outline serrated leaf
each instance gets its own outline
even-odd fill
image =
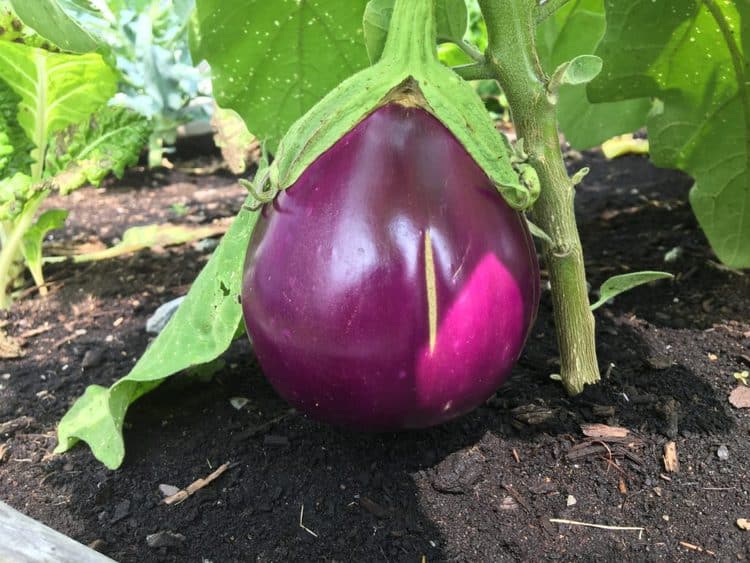
[[[14,43],[0,42],[0,75],[20,98],[18,109],[19,123],[36,148],[33,153],[32,178],[40,180],[46,144],[51,135],[73,123],[81,122],[101,106],[116,92],[117,74],[107,66],[103,59],[98,54],[72,55],[55,53]]]
[[[600,298],[594,303],[590,307],[592,311],[598,308],[612,298],[622,293],[649,282],[661,279],[673,278],[674,276],[670,273],[655,271],[641,271],[611,277],[602,284],[599,291]]]
[[[388,30],[395,0],[370,0],[365,9],[363,19],[363,27],[368,56],[373,64],[379,60],[385,45]],[[468,12],[465,0],[435,0],[435,12],[437,36],[438,41],[449,41],[456,42],[461,41],[466,33],[468,24]],[[459,63],[450,58],[450,65],[472,61],[460,50],[454,57]],[[453,51],[449,46],[448,50]]]
[[[212,67],[214,95],[219,106],[235,110],[245,121],[251,133],[267,143],[269,150],[274,150],[281,137],[291,124],[342,80],[368,64],[362,36],[361,23],[366,0],[348,0],[344,2],[332,2],[325,0],[308,0],[301,2],[294,0],[245,0],[234,2],[222,0],[197,0],[196,4],[199,32],[193,43],[193,60],[206,59]]]
[[[150,126],[147,119],[125,108],[106,106],[83,122],[70,125],[64,130],[56,134],[49,146],[45,171],[49,179],[46,183],[65,195],[87,183],[98,185],[110,173],[114,173],[117,177],[121,177],[126,167],[136,163],[140,153],[148,141]]]
[[[40,35],[64,50],[79,53],[86,53],[97,49],[97,41],[80,25],[79,21],[71,17],[66,10],[75,9],[81,9],[87,2],[79,0],[10,0],[16,13],[25,24],[32,28]]]
[[[651,101],[643,99],[594,104],[588,100],[585,85],[569,85],[561,88],[558,94],[557,105],[558,117],[561,129],[572,146],[580,150],[593,147],[614,136],[634,131],[643,126]],[[541,61],[545,70],[550,74],[561,64],[578,56],[593,53],[605,29],[603,0],[571,0],[539,25],[537,32],[537,45]]]
[[[42,257],[42,245],[44,238],[48,232],[63,227],[68,215],[68,211],[63,209],[51,209],[42,213],[31,228],[24,233],[21,248],[27,266],[32,275],[37,286],[41,286],[44,281],[42,269],[43,264]]]
[[[122,431],[125,415],[130,404],[159,385],[168,377],[188,368],[212,361],[227,349],[237,331],[242,313],[238,299],[240,295],[244,257],[258,214],[243,207],[211,258],[192,285],[185,300],[166,326],[127,375],[108,388],[91,385],[66,414],[58,426],[58,445],[55,452],[60,453],[68,450],[81,439],[88,444],[95,457],[111,469],[119,467],[123,460],[125,451]]]
[[[659,100],[648,119],[649,143],[652,160],[656,165],[681,169],[696,179],[689,196],[691,204],[700,224],[717,256],[727,265],[734,268],[750,267],[750,110],[747,82],[748,37],[750,33],[750,1],[718,2],[714,0],[636,0],[626,4],[613,0],[606,0],[607,32],[596,53],[604,59],[604,70],[588,87],[590,96],[595,99],[624,99],[651,95]]]

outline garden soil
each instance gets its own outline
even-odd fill
[[[709,559],[740,561],[750,558],[750,534],[737,520],[750,518],[750,408],[734,408],[727,398],[740,383],[734,374],[750,370],[750,274],[730,270],[717,263],[686,202],[691,181],[679,173],[653,168],[645,158],[630,156],[611,161],[594,152],[568,159],[572,170],[588,164],[593,170],[580,187],[576,203],[592,287],[614,274],[646,269],[667,269],[677,276],[622,295],[596,312],[602,383],[571,399],[552,375],[559,371],[548,290],[544,292],[538,319],[513,378],[485,405],[459,420],[428,430],[376,435],[359,434],[322,425],[291,411],[264,379],[246,340],[236,341],[223,359],[225,364],[212,379],[178,375],[132,407],[125,423],[126,458],[120,470],[106,470],[83,444],[64,455],[53,456],[56,423],[89,384],[109,385],[130,369],[150,341],[144,323],[159,305],[184,293],[209,256],[211,245],[204,242],[145,250],[120,258],[86,264],[59,264],[48,267],[49,294],[42,298],[32,290],[0,319],[7,333],[23,341],[23,358],[0,360],[0,423],[4,432],[0,437],[0,500],[118,561],[398,562],[475,561],[675,561]],[[88,188],[53,204],[71,206],[68,227],[49,244],[112,245],[129,226],[167,222],[189,226],[206,225],[237,213],[245,194],[232,177],[204,161],[180,162],[175,169],[149,172],[138,169],[98,190]],[[180,504],[164,505],[160,484],[182,489],[224,465],[229,469]]]

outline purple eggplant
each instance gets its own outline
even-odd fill
[[[263,209],[246,254],[242,301],[246,327],[264,374],[282,397],[311,418],[357,429],[378,431],[431,426],[468,412],[484,402],[506,380],[519,357],[536,314],[539,298],[539,270],[533,242],[522,215],[508,206],[483,171],[444,125],[424,110],[392,103],[372,112],[304,171],[297,181]]]

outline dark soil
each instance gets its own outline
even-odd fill
[[[245,341],[235,343],[225,357],[226,366],[210,383],[179,376],[134,405],[127,417],[127,457],[119,471],[107,471],[83,445],[62,456],[52,456],[55,423],[90,383],[108,385],[127,372],[150,341],[143,324],[159,304],[184,293],[209,256],[202,244],[150,250],[119,259],[77,266],[64,264],[48,268],[51,293],[42,299],[31,292],[6,315],[8,333],[25,340],[25,358],[0,362],[0,422],[32,416],[0,438],[0,500],[119,561],[401,561],[681,560],[714,556],[723,562],[750,558],[750,532],[739,529],[737,518],[750,518],[750,409],[736,410],[727,401],[737,382],[732,373],[750,369],[750,276],[718,266],[686,203],[690,180],[677,173],[655,169],[642,157],[626,157],[609,163],[593,153],[571,166],[591,165],[593,170],[580,188],[577,205],[592,286],[597,287],[608,276],[630,270],[667,268],[677,277],[623,295],[597,312],[600,362],[605,380],[572,400],[549,375],[558,370],[548,291],[543,296],[538,322],[512,380],[478,411],[439,428],[398,434],[360,435],[318,424],[289,411],[264,380]],[[57,239],[114,241],[128,226],[153,222],[207,223],[238,211],[243,192],[228,175],[193,175],[184,171],[136,172],[102,190],[84,189],[60,205],[72,206],[68,229]],[[227,462],[233,464],[223,475],[180,505],[161,505],[160,483],[183,487]],[[586,439],[580,425],[593,422],[629,428],[627,439]],[[680,463],[679,472],[667,473],[663,462],[664,445],[674,439]],[[609,530],[550,522],[550,518],[643,529]],[[150,548],[145,537],[161,531],[173,532],[166,547]],[[250,399],[240,411],[229,403],[233,396]],[[679,259],[665,264],[664,255],[679,246]]]

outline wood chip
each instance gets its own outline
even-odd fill
[[[630,432],[627,428],[610,426],[603,424],[581,424],[581,430],[585,436],[599,438],[605,438],[614,437],[619,438],[626,437]]]
[[[664,449],[664,454],[663,459],[664,465],[666,470],[671,473],[675,473],[679,471],[679,463],[676,444],[673,440],[665,444]]]
[[[626,484],[623,478],[619,478],[618,488],[619,492],[624,495],[628,493],[628,489]]]
[[[182,490],[171,496],[167,497],[162,500],[162,503],[170,505],[184,501],[186,499],[197,491],[205,487],[216,479],[228,469],[230,464],[228,463],[224,463],[213,472],[205,478],[198,479]]]
[[[736,522],[737,526],[741,529],[746,531],[750,531],[750,519],[743,518],[739,518]]]
[[[736,408],[750,408],[750,387],[742,385],[739,385],[732,391],[729,397],[729,402]]]
[[[0,465],[4,462],[8,452],[8,445],[5,443],[1,444],[0,445]]]
[[[715,552],[711,551],[712,550],[707,550],[697,545],[682,541],[678,543],[683,547],[690,550],[695,551],[702,553],[705,553],[711,556],[715,556]]]

